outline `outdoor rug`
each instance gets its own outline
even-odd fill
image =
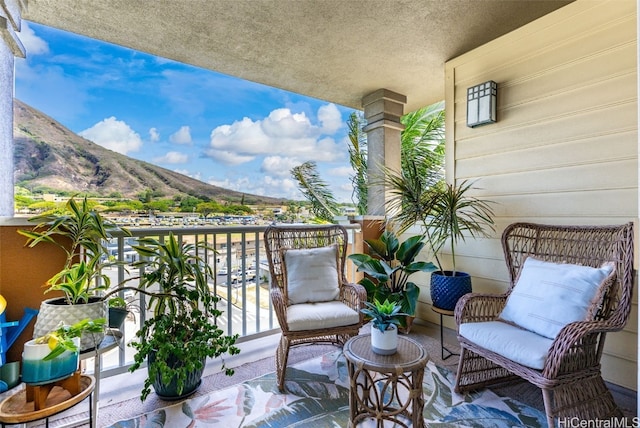
[[[347,427],[349,416],[349,385],[346,361],[341,351],[336,351],[292,366],[287,369],[286,393],[279,393],[275,384],[275,374],[271,373],[206,395],[197,397],[126,420],[117,422],[110,426],[114,428],[207,427],[314,427]],[[429,362],[425,371],[423,386],[425,402],[424,417],[428,427],[546,427],[546,420],[543,412],[508,397],[501,397],[486,389],[472,394],[458,395],[453,390],[455,373]]]

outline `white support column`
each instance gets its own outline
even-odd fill
[[[380,183],[383,175],[383,167],[396,171],[400,171],[401,147],[401,133],[405,126],[400,123],[400,119],[404,112],[404,106],[406,102],[406,96],[384,89],[380,89],[362,98],[362,103],[367,126],[363,129],[367,133],[368,163],[368,174],[370,183],[375,183],[369,185],[367,207],[367,215],[382,216],[386,215],[386,206],[387,196],[384,185]]]
[[[20,7],[21,3],[17,0],[0,0],[0,217],[12,217],[14,213],[14,183],[13,179],[14,169],[13,157],[14,153],[13,134],[13,113],[14,81],[14,60],[16,56],[24,58],[26,55],[25,50],[16,34],[20,29],[21,22]]]

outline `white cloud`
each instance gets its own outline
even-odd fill
[[[237,154],[230,151],[224,150],[210,150],[206,152],[207,156],[226,165],[231,166],[237,165],[248,162],[255,158],[252,156],[246,156]]]
[[[152,142],[156,142],[160,140],[160,135],[155,127],[149,129],[149,133],[150,141]]]
[[[294,167],[300,165],[300,162],[293,158],[288,157],[274,156],[266,156],[262,162],[260,170],[265,173],[281,177],[290,175],[290,170]]]
[[[307,115],[303,113],[293,113],[290,109],[282,108],[274,110],[264,119],[255,121],[246,117],[229,125],[219,126],[211,131],[210,146],[204,154],[223,163],[226,159],[233,164],[237,164],[250,161],[261,155],[277,156],[294,159],[297,164],[310,160],[323,162],[334,161],[344,157],[345,148],[336,143],[334,139],[330,138],[317,139],[323,134],[327,135],[327,129],[333,132],[337,131],[336,123],[340,121],[339,113],[334,105],[327,105],[320,108],[318,115],[322,118],[322,127],[312,124]]]
[[[334,133],[341,128],[343,124],[341,115],[335,104],[330,104],[322,106],[318,109],[318,119],[322,125],[322,129],[324,133],[329,135]]]
[[[186,154],[174,151],[171,151],[162,156],[154,158],[153,162],[169,164],[183,164],[189,162],[189,156]]]
[[[79,132],[79,135],[100,145],[106,148],[125,155],[130,152],[138,152],[142,146],[142,141],[139,135],[128,126],[124,121],[120,121],[112,116],[97,123],[90,128]]]
[[[294,199],[301,199],[302,197],[295,182],[289,178],[276,178],[266,175],[257,180],[245,176],[232,179],[227,178],[223,179],[210,178],[207,182],[213,185],[228,189],[258,195]]]
[[[28,22],[22,21],[21,31],[17,35],[27,51],[27,56],[45,54],[49,53],[49,47],[47,42],[41,38],[37,36],[33,30],[29,27]]]
[[[328,171],[331,176],[338,177],[349,177],[353,175],[354,175],[354,171],[351,166],[343,166],[341,167],[333,168]]]
[[[191,144],[192,138],[190,132],[190,126],[182,126],[181,128],[169,137],[170,142],[177,144]]]

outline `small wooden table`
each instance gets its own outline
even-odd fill
[[[74,406],[82,401],[88,396],[90,397],[89,404],[90,422],[90,426],[94,427],[92,415],[93,392],[95,387],[95,377],[87,375],[79,375],[79,390],[77,394],[73,395],[67,390],[58,386],[53,387],[47,397],[43,408],[36,410],[34,401],[27,401],[28,392],[28,388],[23,388],[3,400],[0,404],[0,422],[2,426],[17,424],[21,424],[42,419],[46,419],[46,427],[49,427],[49,417],[64,411]]]
[[[395,354],[386,356],[375,354],[371,349],[371,335],[359,335],[346,342],[343,352],[346,358],[350,381],[350,419],[349,426],[354,427],[359,423],[367,419],[376,419],[376,427],[383,427],[386,420],[396,426],[422,428],[424,424],[423,410],[424,406],[422,383],[428,355],[424,347],[413,340],[403,336],[398,336],[398,350]]]

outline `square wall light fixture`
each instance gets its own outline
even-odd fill
[[[472,128],[478,126],[496,122],[497,83],[493,81],[488,81],[481,84],[468,88],[467,93],[467,126]]]

